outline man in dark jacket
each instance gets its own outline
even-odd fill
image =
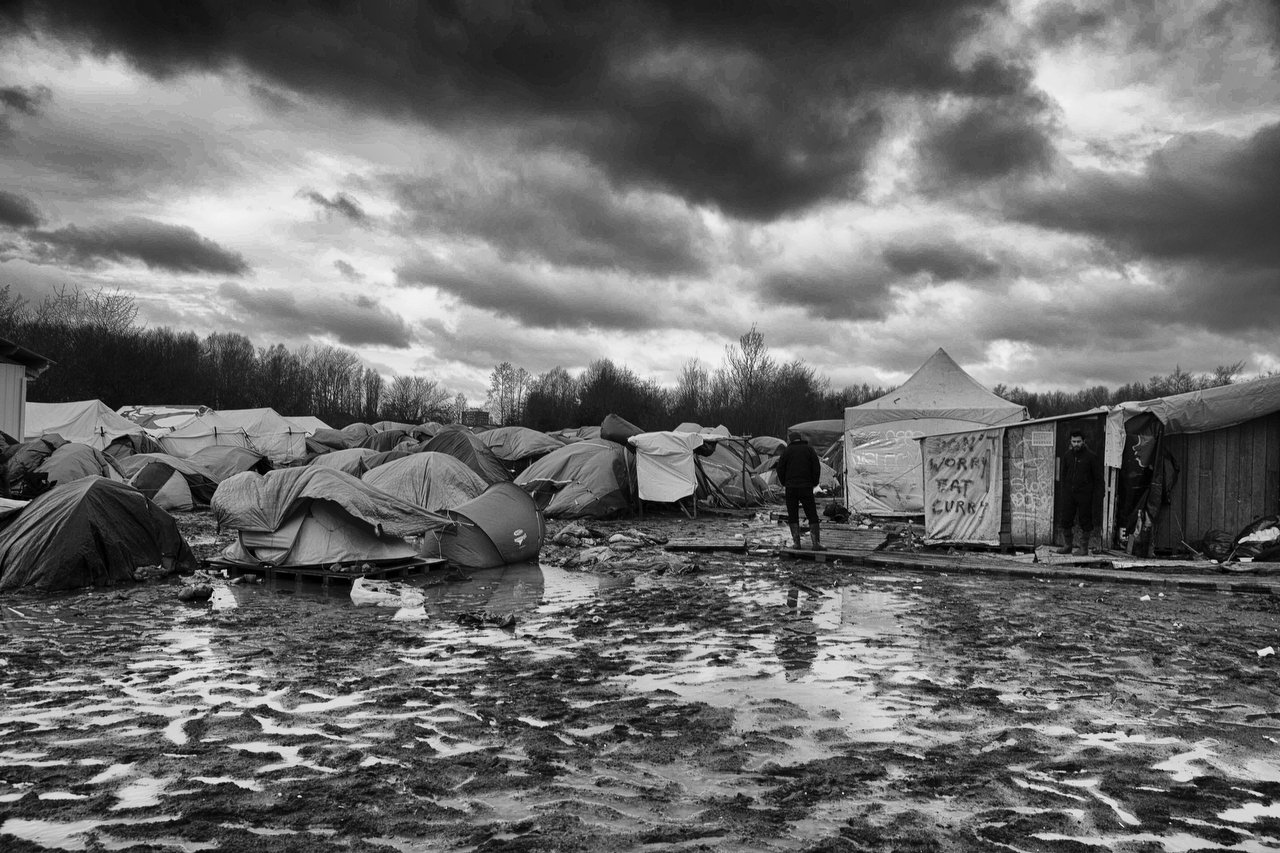
[[[1056,553],[1083,556],[1087,551],[1093,526],[1093,511],[1095,495],[1102,484],[1102,473],[1097,455],[1086,447],[1081,430],[1073,430],[1070,435],[1069,448],[1062,458],[1060,474],[1059,522],[1064,544]],[[1073,529],[1078,520],[1082,541],[1073,543]]]
[[[821,463],[815,451],[799,433],[791,432],[788,436],[789,442],[778,457],[775,467],[779,482],[784,488],[788,521],[795,549],[801,548],[799,517],[799,509],[802,505],[809,523],[812,548],[816,551],[825,550],[820,542],[819,518],[814,497],[814,488],[819,485],[821,473]]]

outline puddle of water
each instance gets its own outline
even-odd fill
[[[155,806],[160,804],[160,798],[170,783],[174,782],[174,777],[159,778],[149,777],[142,777],[122,787],[116,791],[117,803],[110,808],[115,811]]]
[[[1165,835],[1150,833],[1141,833],[1126,835],[1073,836],[1051,832],[1033,833],[1034,838],[1046,841],[1056,841],[1073,842],[1079,845],[1117,849],[1132,849],[1132,845],[1147,843],[1159,844],[1166,853],[1187,853],[1200,850],[1227,850],[1245,853],[1274,853],[1278,848],[1272,844],[1253,839],[1246,839],[1234,845],[1228,846],[1206,840],[1188,833],[1176,833]]]
[[[1259,803],[1247,803],[1241,806],[1226,810],[1218,814],[1218,818],[1234,823],[1252,823],[1263,817],[1280,818],[1280,802],[1273,801],[1267,804]]]
[[[278,754],[283,760],[277,763],[265,765],[257,769],[256,774],[265,774],[296,767],[300,767],[314,770],[324,773],[337,773],[336,769],[322,766],[303,760],[300,754],[302,746],[287,746],[262,742],[247,742],[227,745],[231,748],[255,754]]]
[[[109,819],[93,818],[71,821],[54,821],[34,819],[8,818],[0,826],[0,835],[10,835],[46,847],[63,850],[85,850],[88,842],[82,836],[106,826],[136,825],[177,820],[177,815],[129,819],[125,818]],[[190,849],[210,849],[206,846]]]
[[[213,777],[195,776],[191,780],[208,785],[231,784],[246,790],[255,791],[263,791],[261,783],[253,780],[243,780],[230,777]]]

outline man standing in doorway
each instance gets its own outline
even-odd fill
[[[819,518],[813,491],[819,485],[821,474],[821,463],[815,451],[799,433],[791,431],[788,435],[788,446],[781,452],[775,465],[779,483],[784,487],[788,521],[795,549],[801,549],[799,518],[799,508],[803,505],[810,527],[810,535],[813,551],[825,550],[820,541]]]
[[[1087,448],[1081,430],[1071,430],[1069,448],[1062,458],[1060,475],[1059,524],[1064,545],[1056,551],[1060,554],[1086,555],[1088,549],[1094,521],[1093,516],[1094,498],[1101,485],[1101,470],[1097,455]],[[1074,527],[1078,521],[1081,539],[1073,541]]]

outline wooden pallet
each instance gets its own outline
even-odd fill
[[[725,551],[740,553],[747,553],[750,544],[744,539],[722,538],[684,538],[669,540],[663,548],[668,551],[679,552],[702,552]]]
[[[210,561],[210,567],[225,569],[229,577],[233,578],[248,575],[255,575],[272,582],[293,580],[295,588],[300,588],[303,582],[319,582],[322,588],[327,588],[335,582],[349,586],[358,578],[385,580],[422,576],[432,569],[446,566],[447,560],[441,557],[431,557],[380,565],[371,564],[370,568],[350,571],[337,571],[321,566],[255,566],[219,561]]]

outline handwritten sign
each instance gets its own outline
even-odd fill
[[[924,472],[925,537],[927,541],[999,545],[1002,489],[1002,429],[928,437],[921,441]]]

